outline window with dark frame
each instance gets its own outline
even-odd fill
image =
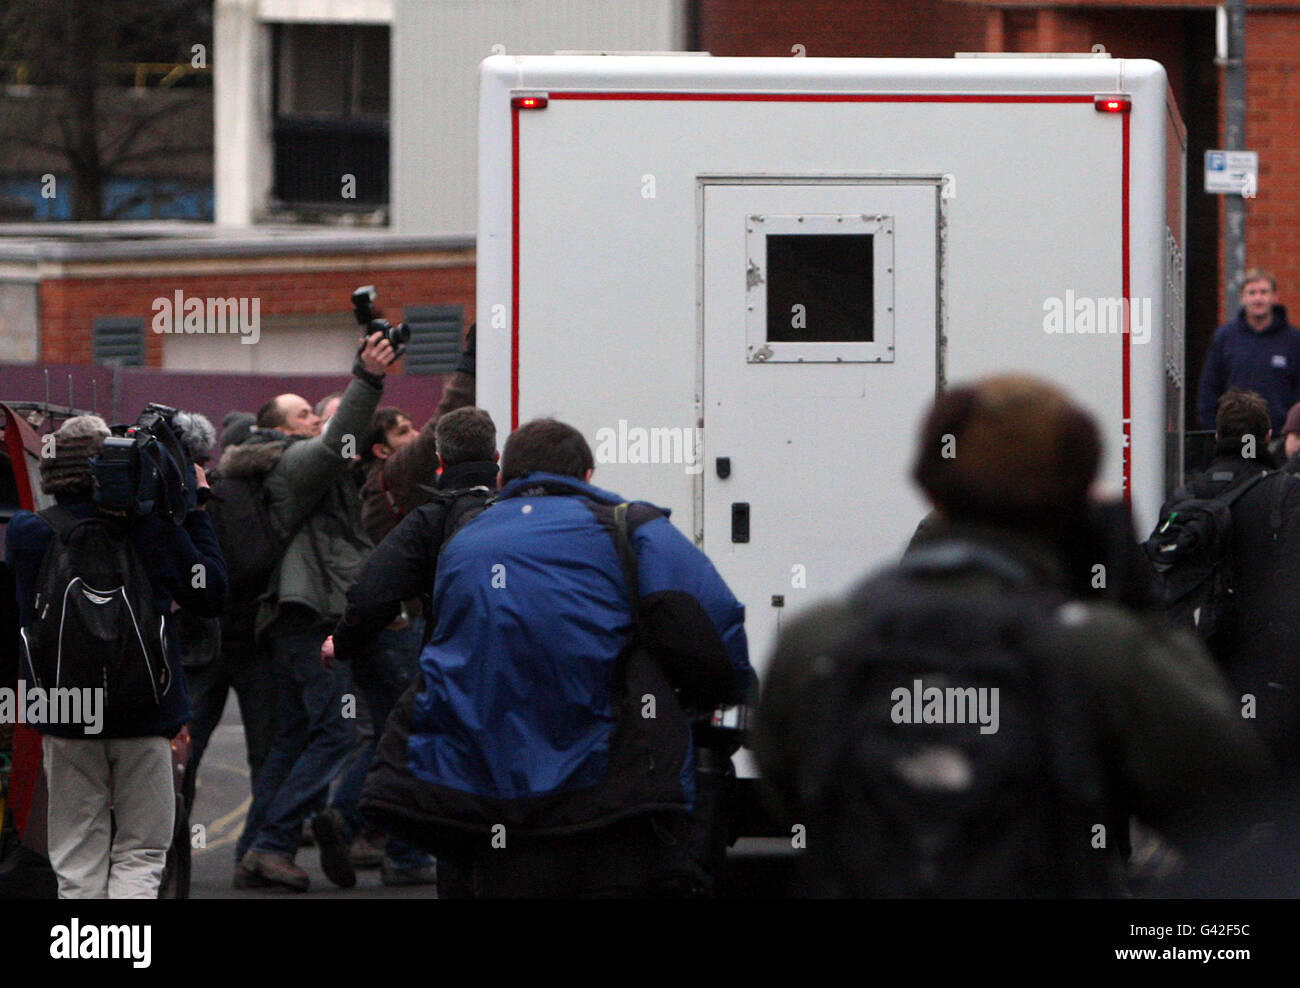
[[[390,28],[377,25],[277,24],[274,36],[274,196],[284,205],[327,205],[340,209],[371,209],[389,202],[389,82]],[[343,175],[353,175],[352,198],[344,195]]]

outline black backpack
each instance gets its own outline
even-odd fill
[[[263,589],[287,547],[287,541],[281,537],[271,520],[270,495],[265,485],[266,475],[232,477],[217,477],[212,484],[213,496],[207,507],[227,564],[229,585],[233,596],[239,589],[259,583]]]
[[[1202,483],[1188,484],[1176,491],[1144,548],[1154,571],[1158,601],[1174,622],[1195,630],[1206,642],[1229,623],[1233,609],[1234,575],[1230,557],[1233,503],[1271,474],[1264,471],[1248,479],[1241,480],[1215,496],[1200,496],[1207,493]]]
[[[1002,897],[1114,895],[1121,886],[1118,834],[1098,812],[1104,790],[1101,758],[1067,671],[1054,667],[1054,637],[1064,596],[1035,583],[1022,564],[987,547],[947,540],[914,550],[898,565],[872,578],[853,595],[850,620],[831,648],[815,659],[810,671],[825,684],[807,689],[808,717],[819,726],[801,762],[799,786],[810,877],[815,894],[860,897]],[[1007,593],[973,599],[932,580],[971,571],[997,574],[1010,585]],[[1106,827],[1098,848],[1096,823]]]
[[[140,714],[158,707],[172,686],[173,674],[166,650],[166,615],[158,612],[153,601],[151,583],[123,522],[97,515],[80,519],[57,505],[38,513],[54,529],[54,538],[41,564],[37,580],[34,621],[22,633],[25,651],[37,686],[44,688],[103,688],[105,713],[110,716]]]
[[[431,491],[428,502],[441,504],[444,510],[442,535],[439,552],[460,529],[484,510],[496,493],[485,487],[473,487],[447,491],[441,490]]]
[[[212,482],[213,497],[206,507],[227,564],[228,582],[228,604],[225,612],[229,631],[233,634],[252,631],[257,611],[257,602],[266,592],[291,540],[282,537],[272,522],[269,492],[265,485],[266,475],[219,477]]]
[[[425,504],[439,504],[443,510],[441,535],[438,551],[438,557],[448,543],[462,528],[485,510],[496,493],[485,487],[477,487],[445,490],[428,487],[422,487],[428,498]],[[426,620],[422,647],[431,638],[436,626],[436,612],[433,605],[434,597],[434,586],[429,586],[421,598]],[[437,570],[435,560],[435,584]]]

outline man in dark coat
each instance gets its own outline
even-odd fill
[[[481,511],[490,493],[496,489],[497,468],[496,428],[487,412],[473,407],[456,409],[440,418],[436,427],[437,450],[429,478],[438,485],[432,502],[418,507],[394,530],[390,523],[387,536],[368,528],[378,545],[348,592],[348,607],[326,647],[352,663],[355,680],[368,699],[376,736],[382,730],[396,702],[419,671],[418,660],[425,636],[424,601],[432,592],[438,555],[444,541],[458,525]],[[377,745],[372,737],[339,784],[330,804],[341,815],[357,861],[372,845],[364,836],[358,802]],[[399,837],[391,837],[379,858],[382,882],[387,885],[427,884],[435,880],[430,857]]]
[[[1233,503],[1229,565],[1234,579],[1234,604],[1225,627],[1216,631],[1208,645],[1230,681],[1248,720],[1257,727],[1283,771],[1300,769],[1300,618],[1295,614],[1295,602],[1300,595],[1300,480],[1288,469],[1268,474]],[[1257,393],[1229,390],[1219,401],[1216,418],[1216,453],[1207,470],[1187,485],[1199,497],[1218,497],[1266,471],[1264,458],[1270,436],[1268,407]]]
[[[1081,581],[1070,563],[1091,568],[1074,535],[1086,525],[1088,494],[1101,456],[1094,422],[1054,387],[1032,379],[1004,376],[945,392],[923,424],[913,475],[935,508],[935,521],[915,538],[900,566],[878,572],[843,599],[823,604],[784,627],[768,673],[754,736],[754,750],[780,818],[804,827],[806,887],[826,895],[1051,896],[1120,894],[1128,815],[1133,815],[1185,847],[1258,792],[1269,770],[1265,751],[1194,636],[1110,602],[1070,599]],[[934,679],[958,683],[981,655],[1004,685],[1022,682],[1020,720],[1004,704],[1001,728],[1012,736],[999,743],[997,723],[969,728],[970,720],[902,719],[889,707],[894,694],[854,684],[914,685],[910,670],[929,660]],[[958,724],[938,742],[928,725]],[[953,852],[930,868],[940,848]],[[903,677],[898,663],[915,663]]]

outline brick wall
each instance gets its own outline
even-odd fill
[[[719,56],[791,56],[793,46],[800,43],[809,57],[950,57],[956,50],[985,50],[986,11],[982,8],[938,0],[844,2],[840,0],[709,0],[699,0],[697,18],[699,47]]]
[[[1300,107],[1295,89],[1300,80],[1300,12],[1248,12],[1246,32],[1246,146],[1260,153],[1260,178],[1257,198],[1246,203],[1247,264],[1271,269],[1278,276],[1280,300],[1289,306],[1292,323],[1300,318],[1300,201]],[[1189,171],[1200,172],[1201,162],[1189,162]]]
[[[192,274],[46,278],[40,287],[41,363],[90,363],[92,359],[92,327],[96,317],[129,316],[144,319],[147,366],[161,366],[163,337],[148,330],[154,315],[153,300],[161,296],[171,298],[178,289],[188,297],[259,297],[261,316],[351,312],[347,295],[360,284],[375,284],[388,317],[400,316],[402,304],[450,304],[464,307],[466,323],[474,319],[475,281],[472,264],[450,267],[421,267],[402,270],[351,267],[327,270],[261,272],[256,270],[222,274]]]

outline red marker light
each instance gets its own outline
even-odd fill
[[[548,103],[548,98],[543,95],[530,95],[528,96],[516,96],[512,98],[511,104],[513,108],[524,110],[533,110],[545,108]]]
[[[1131,100],[1127,98],[1099,97],[1095,100],[1095,108],[1098,112],[1115,113],[1127,113],[1131,111]]]

